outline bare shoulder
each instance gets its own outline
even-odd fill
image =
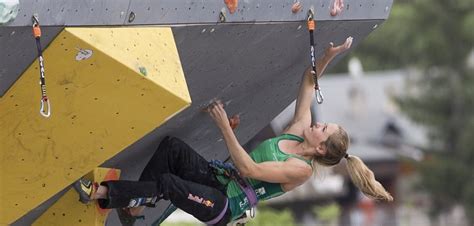
[[[294,158],[289,158],[289,159],[285,161],[287,167],[291,167],[291,168],[295,173],[295,174],[299,175],[300,179],[305,181],[307,178],[311,176],[313,172],[311,166],[310,167],[307,163],[300,159]]]
[[[312,175],[312,168],[306,163],[299,159],[293,158],[289,158],[286,162],[292,166],[288,167],[292,167],[297,174],[298,174],[292,182],[288,183],[283,183],[281,186],[285,192],[286,192],[290,191],[299,186],[305,183]]]

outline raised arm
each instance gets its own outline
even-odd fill
[[[309,125],[311,122],[311,115],[310,108],[312,100],[315,94],[314,91],[314,83],[311,72],[312,68],[308,67],[304,72],[298,95],[296,103],[295,114],[290,126],[291,127],[296,124]],[[320,78],[327,66],[332,60],[336,56],[340,53],[350,48],[353,39],[352,37],[348,37],[345,42],[341,45],[334,47],[334,44],[331,42],[329,46],[324,53],[323,57],[317,59],[316,63],[317,73],[318,78]]]

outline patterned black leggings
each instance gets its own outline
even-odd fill
[[[227,198],[225,194],[225,187],[219,183],[208,163],[203,157],[198,154],[188,145],[177,138],[169,137],[165,137],[141,174],[139,181],[108,181],[100,184],[108,187],[108,194],[106,199],[99,200],[99,203],[102,208],[113,208],[134,207],[143,205],[153,207],[155,202],[160,199],[170,200],[175,206],[192,215],[201,221],[206,222],[210,221],[219,216],[226,206]],[[224,216],[216,225],[225,225],[230,221],[231,217],[230,209],[228,208]]]

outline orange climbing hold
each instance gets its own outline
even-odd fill
[[[236,10],[238,6],[238,0],[224,0],[225,3],[230,13],[233,14]]]
[[[233,130],[237,128],[239,126],[240,122],[240,116],[238,115],[233,115],[233,116],[229,118],[229,123],[231,127]]]
[[[302,7],[301,3],[299,1],[295,2],[292,6],[291,11],[292,9],[292,13],[296,13],[295,14],[301,11]]]

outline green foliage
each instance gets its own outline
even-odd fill
[[[377,70],[398,68],[406,63],[411,62],[408,55],[401,47],[411,40],[408,35],[414,28],[410,25],[410,16],[415,14],[413,7],[403,4],[394,4],[392,8],[390,19],[382,24],[371,34],[350,54],[353,56],[358,57],[362,57],[363,61],[362,61],[364,69],[369,70]]]
[[[474,1],[470,0],[458,0],[454,2],[439,0],[416,0],[414,1],[394,1],[389,19],[382,24],[374,31],[355,49],[349,55],[361,58],[365,70],[370,71],[379,70],[396,69],[411,65],[423,66],[424,67],[432,65],[447,64],[459,66],[464,62],[460,59],[470,51],[474,44]],[[347,60],[350,58],[345,58],[334,71],[340,72],[346,70]]]
[[[246,225],[249,226],[295,226],[296,224],[293,216],[290,210],[286,209],[281,211],[275,210],[268,207],[259,205],[259,207],[257,211],[256,217],[248,222]]]
[[[467,55],[474,49],[474,1],[470,0],[447,1],[443,0],[417,0],[413,1],[395,1],[389,19],[360,44],[351,54],[360,58],[366,70],[373,70],[396,69],[406,67],[416,67],[423,74],[417,85],[418,93],[403,96],[398,100],[403,112],[415,121],[429,128],[430,147],[424,147],[427,152],[428,160],[421,163],[419,167],[422,178],[421,187],[429,192],[432,198],[434,215],[449,209],[455,204],[463,205],[471,222],[474,222],[474,172],[471,165],[474,161],[474,71],[466,66]]]
[[[338,220],[341,213],[341,209],[339,205],[336,203],[331,203],[331,204],[324,206],[317,206],[313,208],[313,212],[318,220],[325,222],[334,222]]]

